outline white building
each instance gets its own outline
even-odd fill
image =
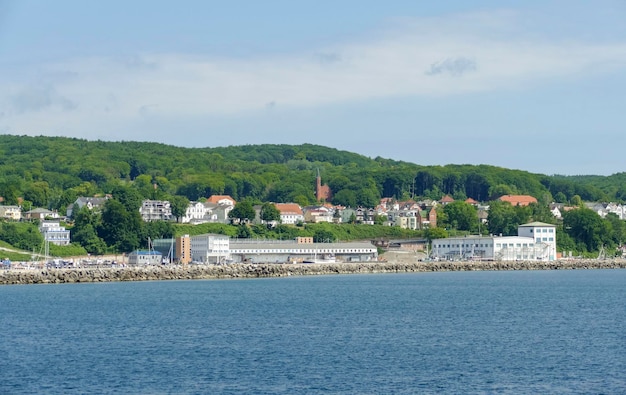
[[[229,237],[225,235],[213,234],[202,234],[204,235],[190,236],[190,248],[191,260],[195,262],[208,263],[222,263],[230,260],[230,248]]]
[[[39,230],[43,236],[44,240],[50,243],[57,245],[66,245],[70,244],[70,231],[65,229],[65,227],[61,226],[59,221],[43,221],[40,225]]]
[[[162,263],[162,253],[150,250],[138,250],[131,252],[128,256],[128,263],[131,265],[158,265]]]
[[[13,205],[3,206],[5,205],[0,205],[0,218],[4,218],[16,221],[20,220],[22,216],[22,211],[20,206]]]
[[[171,205],[169,201],[151,200],[143,200],[142,205],[139,210],[142,218],[145,222],[153,221],[157,220],[168,221],[172,219]]]
[[[187,208],[184,216],[180,219],[181,223],[198,223],[209,222],[205,220],[205,216],[207,213],[207,207],[204,203],[198,202],[190,202]]]
[[[476,259],[499,260],[538,260],[551,261],[556,259],[556,229],[554,225],[538,222],[534,222],[518,226],[518,236],[472,236],[437,239],[433,240],[431,256],[437,259]]]
[[[275,203],[276,207],[280,213],[280,219],[282,224],[295,224],[300,222],[304,222],[304,215],[302,209],[298,204],[292,203]]]

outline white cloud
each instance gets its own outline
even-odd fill
[[[626,68],[626,42],[599,43],[553,40],[520,30],[528,28],[528,21],[513,13],[498,12],[453,16],[444,18],[394,21],[401,26],[390,29],[377,37],[326,48],[313,48],[293,54],[251,59],[229,59],[179,54],[146,54],[126,58],[110,57],[70,60],[37,67],[36,81],[47,81],[40,87],[30,81],[9,81],[6,74],[0,78],[0,91],[6,94],[0,101],[5,109],[0,125],[19,132],[70,129],[112,119],[121,123],[156,117],[172,118],[189,116],[236,115],[276,109],[303,108],[371,99],[404,96],[440,96],[506,89],[526,89],[550,79],[583,78],[588,74]]]

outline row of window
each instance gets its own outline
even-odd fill
[[[440,248],[461,248],[484,247],[493,247],[493,243],[486,243],[484,244],[443,244],[435,245],[435,247]]]
[[[544,238],[537,237],[536,239],[536,243],[537,241],[538,243],[542,241],[546,242],[547,241],[553,242],[554,240],[554,238],[552,237],[542,237]]]
[[[255,250],[241,249],[231,249],[230,252],[233,253],[310,253],[318,253],[322,254],[327,253],[364,253],[362,252],[370,253],[374,251],[374,249],[346,249],[324,250],[317,250],[287,249],[289,250],[281,249],[259,249]]]
[[[536,230],[535,228],[535,233],[554,233],[554,228],[537,228]],[[530,232],[533,233],[533,229],[531,227]]]
[[[520,248],[521,247],[534,247],[534,244],[532,243],[501,243],[496,243],[496,247],[507,248],[511,248],[516,247]]]

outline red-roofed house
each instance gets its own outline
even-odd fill
[[[206,202],[220,205],[229,205],[233,206],[237,203],[236,202],[233,198],[228,195],[211,195],[206,201]]]
[[[440,201],[441,204],[444,205],[451,203],[455,201],[451,196],[447,195],[445,195]]]
[[[498,198],[498,200],[508,202],[512,205],[515,206],[527,206],[532,203],[537,203],[537,199],[532,196],[526,195],[505,195]]]
[[[279,210],[281,218],[281,223],[286,224],[295,224],[299,222],[304,222],[304,215],[302,209],[298,204],[292,203],[275,203],[276,208]]]
[[[475,200],[471,198],[467,198],[464,202],[474,206],[478,206],[479,203]]]

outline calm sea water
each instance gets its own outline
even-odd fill
[[[355,394],[472,393],[558,393],[611,394],[626,393],[626,269],[624,270],[490,272],[359,275],[263,279],[12,286],[0,286],[0,393],[5,394],[221,394],[300,394],[323,393]]]

